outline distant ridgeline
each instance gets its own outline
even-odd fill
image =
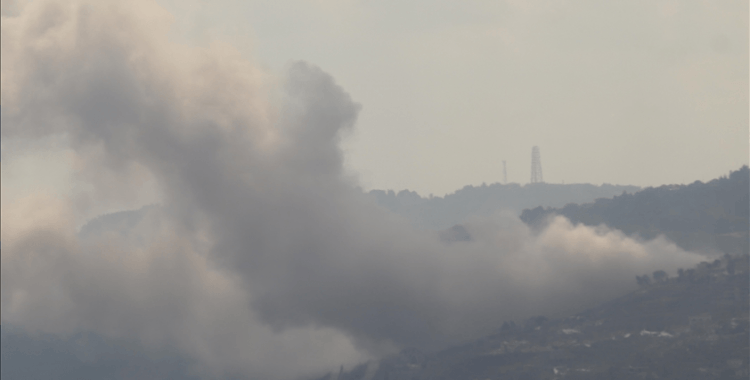
[[[724,176],[706,183],[697,181],[689,185],[667,185],[655,188],[650,187],[633,194],[624,194],[608,199],[597,199],[594,203],[578,204],[569,204],[561,208],[546,208],[540,207],[524,210],[520,218],[527,224],[537,228],[543,226],[551,214],[563,215],[572,222],[593,226],[603,224],[622,231],[630,235],[636,235],[649,240],[662,233],[685,250],[717,249],[723,252],[733,254],[743,253],[748,254],[750,206],[750,171],[746,165],[738,170],[731,172],[728,177]]]
[[[504,210],[518,214],[525,209],[539,206],[550,207],[560,207],[570,203],[590,202],[598,198],[610,197],[627,192],[637,192],[641,187],[604,184],[600,186],[589,184],[557,184],[541,183],[522,185],[513,183],[504,185],[497,183],[489,185],[468,186],[444,197],[421,197],[415,192],[404,190],[397,193],[393,191],[373,190],[369,192],[379,205],[411,220],[419,227],[442,230],[463,222],[472,215],[488,216]]]

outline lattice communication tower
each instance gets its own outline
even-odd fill
[[[539,147],[535,145],[532,149],[531,175],[531,183],[544,183],[541,163]]]

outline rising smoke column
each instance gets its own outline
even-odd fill
[[[508,319],[565,311],[622,293],[634,286],[634,276],[657,269],[673,270],[699,260],[666,241],[637,242],[617,232],[572,225],[559,218],[537,237],[514,216],[504,215],[467,224],[474,241],[445,245],[434,232],[414,230],[408,223],[377,207],[356,188],[356,180],[345,174],[339,139],[354,127],[360,106],[323,71],[305,62],[291,64],[283,80],[260,70],[223,43],[200,48],[177,45],[167,38],[171,16],[149,0],[132,1],[36,1],[24,7],[19,15],[2,19],[2,138],[31,140],[53,135],[65,136],[75,156],[77,180],[87,185],[67,199],[36,194],[2,207],[2,322],[60,334],[89,330],[111,337],[135,340],[149,348],[173,347],[198,361],[209,374],[241,373],[280,379],[311,375],[404,347],[438,348],[481,336]],[[146,209],[137,225],[81,239],[74,228],[91,211],[136,201],[131,196],[150,180],[156,185],[160,206]]]

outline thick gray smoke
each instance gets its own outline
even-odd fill
[[[150,1],[65,1],[34,1],[16,16],[2,18],[2,139],[34,139],[57,134],[65,136],[75,154],[77,179],[87,185],[63,200],[38,194],[2,206],[2,321],[61,335],[88,329],[110,337],[133,339],[150,348],[173,347],[196,360],[211,374],[241,373],[283,378],[311,375],[406,346],[435,348],[481,336],[509,319],[566,312],[625,292],[635,285],[634,276],[660,269],[672,271],[700,260],[666,241],[637,242],[614,231],[572,225],[560,218],[536,236],[514,216],[503,215],[466,224],[473,240],[445,244],[436,233],[415,230],[408,223],[374,205],[343,170],[339,140],[355,123],[359,107],[324,71],[305,63],[293,63],[283,81],[259,70],[225,45],[194,49],[168,41],[169,15]],[[139,221],[117,231],[102,231],[81,239],[75,223],[92,210],[129,201],[149,180],[156,184],[160,206],[145,209]]]

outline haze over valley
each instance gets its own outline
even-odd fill
[[[617,9],[603,8],[600,28],[614,39],[612,50],[604,49],[586,28],[578,30],[575,8],[592,9],[597,2],[576,5],[470,4],[465,15],[440,2],[427,22],[404,23],[402,34],[426,49],[410,63],[393,54],[394,65],[408,71],[408,82],[385,61],[378,61],[393,77],[384,82],[378,71],[368,83],[333,63],[331,71],[303,54],[275,68],[277,57],[259,42],[258,57],[250,57],[241,43],[208,26],[199,39],[194,30],[227,9],[248,10],[228,1],[195,16],[206,4],[145,0],[40,0],[2,3],[2,196],[0,284],[3,379],[206,379],[349,380],[445,378],[576,378],[580,368],[619,379],[634,373],[680,379],[685,345],[717,354],[716,360],[695,361],[683,371],[719,378],[747,376],[747,342],[747,291],[736,286],[748,277],[748,167],[747,140],[747,54],[746,15],[737,21],[732,9],[635,6],[658,20],[673,20],[674,31],[654,21],[647,30],[659,36],[653,52],[642,36],[618,37]],[[345,30],[371,42],[380,29],[383,8],[410,14],[409,7],[341,1],[293,2],[314,9],[276,32],[287,32],[323,51],[316,38],[339,41]],[[493,41],[506,71],[486,81],[507,83],[488,94],[481,85],[471,96],[441,70],[452,65],[471,83],[483,83],[482,70],[470,71],[459,56],[426,64],[433,35],[457,49],[451,37]],[[541,151],[547,177],[590,178],[589,183],[500,183],[498,150],[520,162],[531,150],[527,128],[544,143]],[[569,47],[557,73],[526,72],[552,46]],[[616,346],[595,359],[581,349],[641,330],[639,344]],[[552,21],[561,16],[560,45],[545,32],[538,36],[511,20]],[[652,355],[672,358],[670,367],[616,359],[620,348],[636,352],[647,346]],[[706,13],[703,29],[715,34],[708,42],[683,34],[682,21]],[[618,52],[632,50],[652,63],[628,73]],[[295,20],[269,3],[251,2],[252,13]],[[690,166],[666,156],[665,149],[680,157],[702,156],[704,166],[689,178]],[[678,140],[689,148],[654,149],[680,127],[690,129]],[[411,82],[420,99],[451,99],[451,108],[437,100],[426,107],[403,99]],[[653,78],[663,75],[661,94],[637,103]],[[390,96],[414,107],[401,118],[392,113]],[[445,134],[430,149],[409,135]],[[497,149],[484,146],[491,129],[505,134]],[[657,170],[641,164],[663,158],[664,182],[655,182]],[[404,83],[400,91],[368,90],[379,83]],[[675,338],[668,345],[645,340],[663,333]],[[566,81],[593,68],[608,67],[574,83]],[[647,305],[655,306],[653,319],[635,317]],[[254,18],[259,41],[268,24]],[[373,68],[352,62],[363,79]],[[464,136],[446,128],[446,119],[463,128]],[[610,131],[593,136],[594,125],[609,125]],[[641,19],[642,12],[623,12],[623,18]],[[506,72],[519,72],[521,83],[504,77]],[[390,48],[372,44],[372,57]],[[441,30],[441,17],[458,29]],[[691,41],[710,43],[709,48],[692,48]],[[613,185],[613,173],[622,173],[622,184]],[[535,127],[555,120],[560,128]],[[334,34],[321,19],[341,28]],[[623,70],[624,80],[608,70]],[[281,51],[298,43],[278,44]]]

